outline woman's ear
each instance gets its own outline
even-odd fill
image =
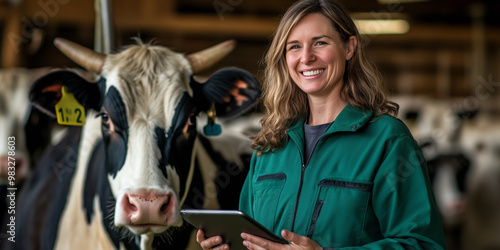
[[[358,43],[356,36],[350,36],[346,44],[346,60],[350,60],[353,56],[355,51],[356,51],[357,47],[357,43]]]

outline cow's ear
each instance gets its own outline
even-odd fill
[[[225,118],[233,117],[246,111],[250,108],[255,105],[261,93],[261,88],[259,83],[255,77],[247,71],[235,67],[222,69],[213,74],[205,83],[201,84],[192,79],[191,80],[191,86],[193,89],[194,100],[198,109],[204,111],[208,110],[213,102],[215,104],[217,116]]]
[[[98,82],[92,83],[86,80],[78,74],[72,71],[66,70],[60,70],[51,72],[35,81],[30,90],[30,100],[34,106],[38,108],[53,117],[56,117],[55,110],[55,106],[62,96],[62,87],[67,86],[67,91],[73,94],[78,102],[87,109],[99,110],[103,100],[105,89],[105,79],[101,78]]]

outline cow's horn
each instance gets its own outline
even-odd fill
[[[96,52],[92,50],[70,41],[62,38],[56,38],[54,41],[54,45],[64,54],[73,61],[81,66],[86,69],[95,73],[101,73],[104,63],[106,56],[107,55]]]
[[[191,54],[187,56],[191,66],[193,73],[198,73],[212,66],[232,51],[236,45],[236,40],[229,40],[206,49]]]

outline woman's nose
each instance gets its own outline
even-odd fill
[[[315,60],[316,58],[312,50],[308,48],[304,48],[302,52],[301,59],[301,63],[306,65],[309,64]]]

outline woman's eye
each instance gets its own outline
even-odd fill
[[[292,50],[300,48],[298,45],[294,45],[288,48],[290,49],[287,50]]]
[[[319,41],[315,44],[318,45],[322,45],[327,44],[325,42]]]

